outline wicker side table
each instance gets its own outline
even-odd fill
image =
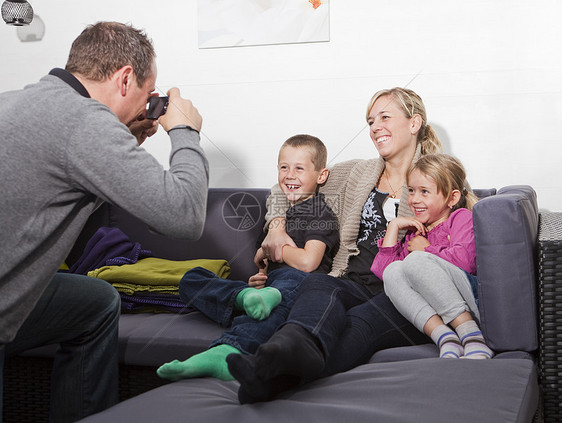
[[[546,423],[562,421],[562,213],[549,213],[540,213],[540,222],[538,248],[539,318],[540,325],[539,332],[539,368],[540,382],[543,398],[543,416]]]

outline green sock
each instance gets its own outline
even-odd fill
[[[251,318],[258,320],[263,320],[270,316],[271,311],[281,302],[282,297],[280,291],[272,287],[266,287],[261,289],[251,288],[244,289],[236,296],[235,305],[238,309],[243,309]]]
[[[157,370],[157,374],[162,378],[174,381],[181,379],[199,377],[212,377],[226,381],[234,380],[229,371],[226,361],[226,356],[235,353],[241,354],[239,350],[227,344],[220,344],[190,358],[182,362],[175,360],[160,366]]]

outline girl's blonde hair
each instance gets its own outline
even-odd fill
[[[466,174],[465,170],[462,164],[458,159],[446,154],[430,154],[422,157],[410,167],[407,176],[407,181],[414,170],[418,170],[435,181],[438,191],[442,193],[445,198],[449,198],[453,190],[458,190],[461,194],[459,201],[452,207],[452,211],[460,208],[464,208],[471,210],[478,200],[475,194],[465,186]]]
[[[421,117],[422,123],[417,136],[417,143],[421,145],[421,153],[422,155],[442,152],[442,146],[435,131],[427,122],[426,110],[422,99],[413,91],[409,89],[398,87],[382,90],[374,94],[367,107],[366,118],[368,122],[370,112],[374,104],[380,97],[387,96],[392,97],[398,104],[402,106],[405,116],[410,119],[416,114]]]

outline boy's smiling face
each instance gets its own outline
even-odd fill
[[[316,170],[312,160],[312,153],[310,149],[306,147],[300,147],[284,146],[279,153],[278,168],[278,181],[279,185],[291,204],[295,204],[311,197],[316,191],[317,185],[323,183],[327,178],[328,170],[324,169]]]

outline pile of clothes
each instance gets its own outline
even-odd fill
[[[222,278],[227,278],[230,273],[230,266],[226,260],[206,259],[175,261],[154,257],[150,250],[143,249],[139,243],[133,242],[118,228],[100,227],[88,242],[81,257],[69,268],[68,272],[86,275],[102,279],[113,285],[120,294],[122,312],[163,312],[186,313],[195,310],[179,298],[179,285],[186,272],[196,267],[202,267],[213,272]]]

